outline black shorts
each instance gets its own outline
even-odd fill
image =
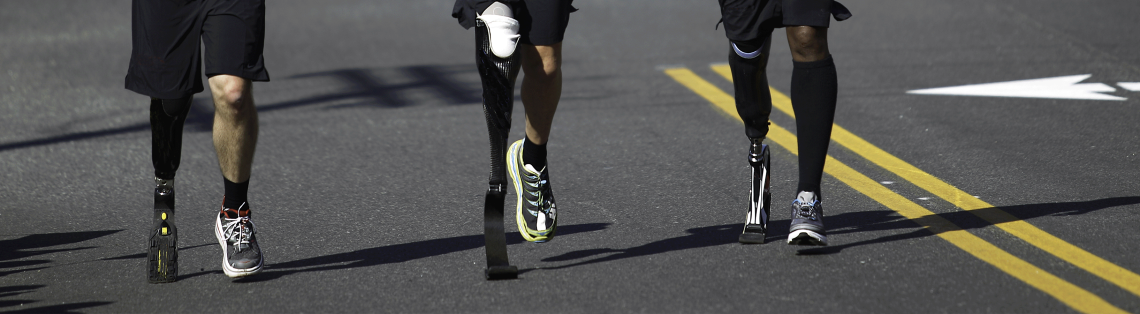
[[[563,41],[565,32],[569,21],[569,14],[578,10],[571,5],[573,0],[456,0],[452,14],[465,29],[475,26],[476,13],[482,12],[494,2],[501,2],[511,6],[514,16],[520,23],[520,42],[533,45],[552,45]]]
[[[203,90],[201,59],[205,60],[205,75],[210,76],[224,74],[237,76],[255,81],[269,81],[262,54],[264,44],[265,6],[263,0],[134,0],[132,7],[132,53],[125,84],[127,89],[147,96],[164,99],[173,99],[189,97]],[[202,56],[201,44],[205,44],[205,57]]]
[[[832,16],[838,21],[843,21],[851,16],[849,10],[841,4],[833,0],[719,0],[726,35],[730,40],[747,42],[765,39],[776,28],[781,28],[787,26],[800,26],[829,27]]]

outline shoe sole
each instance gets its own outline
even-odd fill
[[[264,263],[264,255],[257,265],[251,268],[245,269],[238,269],[229,265],[228,260],[228,245],[223,235],[220,218],[219,216],[215,221],[215,234],[221,247],[223,253],[222,264],[224,273],[231,278],[237,278],[256,274],[260,272]]]
[[[173,222],[173,211],[166,209],[156,209],[156,217],[159,221],[149,239],[147,256],[148,282],[153,283],[167,283],[176,281],[178,272],[177,255],[177,232]]]
[[[516,192],[517,199],[516,206],[516,223],[520,234],[526,241],[538,243],[545,243],[552,239],[555,226],[545,232],[531,229],[526,226],[523,204],[526,201],[523,196],[522,180],[517,164],[521,157],[517,156],[521,153],[522,141],[521,139],[510,145],[507,154],[506,166]]]
[[[827,239],[825,235],[808,230],[797,230],[790,233],[788,239],[788,244],[791,245],[814,246],[827,246]]]

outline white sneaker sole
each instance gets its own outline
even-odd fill
[[[789,234],[787,243],[790,245],[806,245],[827,246],[827,239],[824,235],[808,230],[797,230]]]

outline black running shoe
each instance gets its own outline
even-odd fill
[[[177,281],[178,266],[177,261],[177,230],[174,223],[174,179],[168,180],[155,178],[156,185],[154,197],[154,224],[148,240],[147,266],[148,282],[153,283],[165,283]]]
[[[788,240],[788,245],[806,245],[827,246],[827,241],[826,234],[822,219],[823,216],[821,203],[813,192],[800,192],[797,197],[793,202],[792,218]]]
[[[257,242],[254,225],[250,219],[251,212],[247,203],[243,203],[238,209],[222,208],[216,220],[215,230],[216,236],[223,250],[223,269],[225,274],[232,278],[247,276],[260,272],[263,265],[263,258]]]
[[[523,238],[528,241],[540,243],[552,240],[556,227],[557,211],[547,168],[536,170],[529,164],[523,164],[522,155],[523,139],[514,143],[509,147],[507,159],[507,168],[518,197],[516,212],[516,219],[519,231]]]

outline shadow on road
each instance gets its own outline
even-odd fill
[[[736,236],[742,227],[738,224],[723,225],[686,229],[688,235],[656,241],[640,246],[624,249],[614,249],[606,248],[582,250],[568,253],[543,259],[544,262],[554,262],[574,260],[598,255],[611,254],[602,257],[565,265],[553,267],[543,267],[543,269],[559,269],[636,257],[658,254],[675,251],[728,244],[737,242]]]
[[[1107,208],[1140,204],[1140,195],[1131,197],[1117,197],[1086,201],[1018,205],[980,209],[969,212],[963,211],[933,215],[949,221],[964,230],[977,229],[1002,223],[1046,216],[1076,216]],[[828,235],[861,232],[917,228],[916,224],[928,224],[924,220],[934,218],[930,216],[925,216],[912,221],[896,215],[891,211],[877,211],[868,217],[867,212],[857,213],[847,213],[832,217],[825,218],[829,228],[840,229]],[[912,239],[935,235],[936,234],[924,228],[910,232],[869,240],[825,247],[806,249],[798,252],[803,255],[814,255],[838,253],[846,248],[865,245]]]
[[[20,259],[46,254],[61,252],[90,249],[95,247],[84,247],[61,249],[47,249],[35,250],[42,248],[77,243],[101,237],[119,232],[124,230],[105,230],[101,231],[91,231],[60,233],[40,234],[29,235],[16,239],[0,241],[0,278],[10,274],[43,269],[48,267],[24,268],[28,266],[46,264],[51,260],[27,260],[13,261]]]
[[[689,229],[687,235],[656,241],[639,246],[624,249],[602,248],[575,251],[543,259],[544,262],[561,262],[592,258],[584,261],[541,269],[559,269],[684,250],[736,243],[742,224],[729,224]],[[847,248],[859,246],[914,239],[936,235],[919,225],[925,224],[924,219],[933,219],[931,215],[912,221],[887,210],[878,211],[845,213],[825,217],[829,236],[844,234],[902,229],[915,229],[914,231],[857,242],[838,244],[835,238],[829,239],[833,245],[825,247],[805,247],[797,251],[797,255],[824,255],[838,253]],[[991,223],[978,217],[1002,217],[1001,212],[1012,214],[1015,221],[1045,216],[1062,216],[1079,215],[1112,207],[1140,204],[1140,196],[1134,197],[1120,197],[1086,201],[1020,205],[976,210],[972,212],[959,211],[934,215],[939,218],[948,220],[963,229],[977,229],[1013,220],[997,220]],[[790,220],[774,220],[769,222],[770,227],[766,245],[784,245]]]
[[[61,249],[41,249],[41,248],[78,243],[116,233],[124,230],[105,230],[101,231],[91,231],[27,235],[16,239],[0,241],[0,277],[22,272],[44,269],[49,267],[42,267],[24,268],[30,266],[48,264],[51,260],[15,260],[41,255],[62,252],[89,249],[95,247],[84,247]],[[113,302],[89,302],[65,304],[40,307],[24,307],[39,301],[22,299],[10,300],[3,299],[32,292],[47,286],[44,285],[19,285],[0,287],[0,312],[11,313],[76,313],[81,309],[106,305]]]
[[[358,102],[333,106],[329,109],[366,106],[384,108],[397,108],[415,105],[405,98],[405,94],[422,89],[430,90],[430,94],[449,104],[466,105],[481,103],[481,87],[477,84],[465,84],[456,79],[457,76],[475,72],[475,67],[469,63],[460,65],[415,65],[395,68],[396,75],[379,75],[380,72],[388,73],[390,69],[367,69],[361,68],[343,69],[301,74],[286,79],[303,79],[321,77],[328,77],[335,80],[340,89],[332,93],[317,95],[305,98],[269,104],[261,104],[257,106],[259,112],[268,112],[298,107],[319,105],[336,101],[360,99]],[[19,149],[139,132],[150,131],[149,121],[125,126],[93,131],[76,132],[36,139],[7,143],[0,143],[0,151]],[[192,107],[186,122],[186,132],[207,132],[212,130],[213,116],[211,100],[199,98]],[[138,118],[147,118],[147,97],[139,95],[138,100]],[[402,83],[387,83],[398,79]]]
[[[266,270],[257,275],[237,280],[234,282],[257,282],[271,280],[295,273],[347,269],[375,266],[385,264],[398,263],[484,247],[484,234],[473,235],[427,240],[372,248],[267,265]],[[610,224],[604,223],[585,224],[559,226],[559,235],[564,236],[576,233],[591,232],[605,229]],[[525,241],[516,233],[508,233],[507,244],[518,244]]]

